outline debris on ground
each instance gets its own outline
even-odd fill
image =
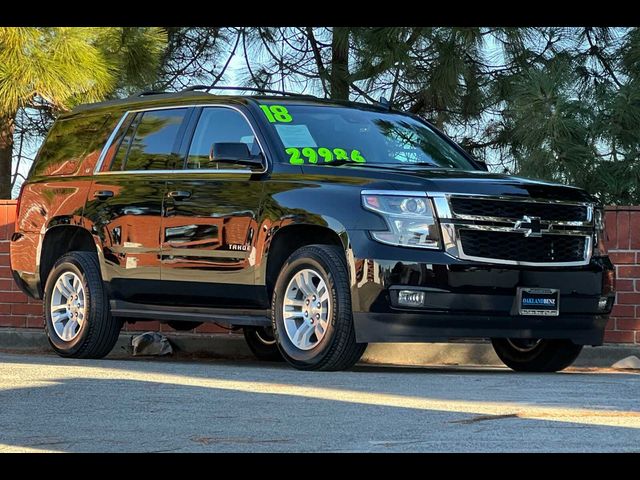
[[[627,357],[620,360],[612,365],[612,368],[617,369],[636,369],[640,370],[640,358],[633,355]]]
[[[157,332],[145,332],[145,333],[132,337],[131,341],[132,353],[135,356],[158,356],[169,355],[173,353],[172,347],[167,337]]]

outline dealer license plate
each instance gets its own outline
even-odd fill
[[[518,314],[523,315],[548,316],[557,316],[559,313],[559,301],[560,297],[559,290],[555,289],[535,288],[518,288],[517,293]]]

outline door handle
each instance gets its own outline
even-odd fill
[[[101,200],[106,200],[104,199],[110,198],[114,196],[114,192],[109,190],[102,190],[94,192],[94,197]]]
[[[180,200],[187,199],[191,197],[191,192],[187,191],[170,191],[167,196],[176,200]]]

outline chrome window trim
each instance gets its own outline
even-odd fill
[[[595,204],[588,202],[581,202],[534,198],[524,198],[515,196],[482,194],[475,195],[446,192],[426,192],[428,197],[432,197],[441,230],[441,236],[445,252],[455,258],[485,263],[505,265],[556,267],[571,266],[584,266],[589,264],[593,252],[594,218]],[[585,238],[585,245],[582,260],[567,262],[534,262],[507,260],[494,258],[466,255],[462,247],[459,231],[464,229],[501,232],[506,233],[522,233],[512,226],[496,225],[478,225],[458,222],[459,220],[476,221],[485,221],[497,223],[514,223],[521,219],[513,219],[505,217],[496,217],[476,216],[463,214],[459,215],[454,213],[451,208],[450,201],[451,197],[470,199],[484,198],[488,200],[501,200],[528,203],[557,204],[577,206],[583,206],[587,208],[587,219],[583,221],[541,221],[541,225],[547,228],[540,233],[547,235],[581,236]],[[553,230],[553,226],[562,227],[582,227],[584,230],[570,229],[564,229]]]
[[[94,175],[115,175],[136,174],[140,175],[142,174],[147,175],[170,174],[194,174],[198,173],[205,174],[211,173],[224,174],[232,173],[253,174],[261,174],[265,172],[259,172],[248,169],[184,169],[186,170],[178,169],[173,170],[141,170],[119,171],[98,172]]]
[[[261,141],[247,115],[240,108],[226,104],[221,104],[203,103],[201,104],[173,105],[148,108],[143,108],[128,110],[124,112],[120,120],[109,137],[103,148],[93,173],[93,175],[114,175],[118,174],[122,175],[135,174],[176,174],[181,173],[192,174],[196,173],[241,174],[263,174],[267,172],[269,167],[269,161]],[[128,171],[124,170],[100,172],[105,157],[125,119],[133,113],[171,109],[190,108],[201,108],[227,108],[235,111],[241,114],[249,126],[257,142],[265,162],[264,169],[260,171],[256,171],[249,169],[184,169],[162,170],[132,170]]]
[[[94,170],[93,175],[97,174],[102,167],[105,158],[107,153],[113,142],[118,132],[122,126],[124,122],[128,116],[129,112],[125,112],[120,119],[111,133],[102,149]]]

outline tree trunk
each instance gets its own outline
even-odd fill
[[[331,70],[330,87],[332,99],[345,100],[349,100],[349,72],[348,68],[349,48],[349,27],[334,27],[333,31],[331,48],[332,48]]]
[[[12,181],[11,177],[12,169],[13,139],[14,131],[14,116],[0,116],[0,199],[11,199]]]

